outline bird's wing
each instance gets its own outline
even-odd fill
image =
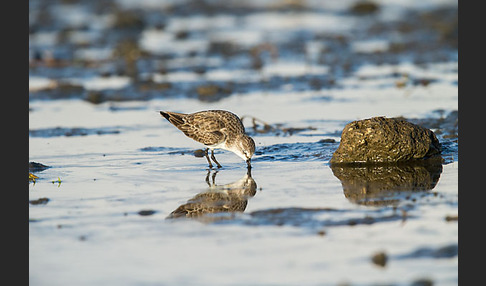
[[[183,118],[184,123],[177,126],[185,135],[205,145],[211,146],[212,145],[216,145],[224,141],[226,137],[226,130],[224,122],[221,121],[218,114],[208,113],[194,113],[196,114],[191,114]]]

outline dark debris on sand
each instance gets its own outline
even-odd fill
[[[32,161],[30,162],[29,163],[29,172],[40,172],[45,170],[51,167],[37,162]]]
[[[74,128],[56,127],[54,128],[46,128],[29,130],[29,136],[36,137],[43,137],[45,138],[50,137],[67,136],[65,137],[78,136],[96,135],[115,134],[119,134],[121,130],[109,128]]]

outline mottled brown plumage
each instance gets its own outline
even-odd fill
[[[209,170],[206,178],[209,188],[205,191],[198,194],[189,200],[185,204],[181,205],[166,218],[170,219],[183,217],[190,218],[195,218],[218,219],[218,217],[206,217],[206,215],[214,213],[243,212],[246,208],[249,198],[253,197],[256,193],[257,183],[252,179],[250,171],[242,178],[234,183],[223,185],[216,185],[214,181],[215,179],[216,173],[213,174],[213,183],[209,184]]]
[[[252,138],[246,135],[244,126],[239,117],[231,112],[222,110],[210,110],[187,114],[164,111],[160,111],[160,114],[187,136],[198,142],[203,144],[207,147],[205,155],[211,169],[212,165],[207,152],[209,148],[211,151],[211,158],[217,164],[218,168],[222,166],[216,160],[214,153],[214,149],[220,148],[233,152],[247,162],[249,168],[251,167],[250,162],[255,150],[255,144]]]

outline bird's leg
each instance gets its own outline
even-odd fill
[[[213,167],[211,162],[208,156],[208,152],[209,148],[206,148],[205,151],[205,156],[208,162],[210,170],[212,167]]]
[[[211,153],[211,159],[216,163],[218,168],[221,168],[222,167],[216,159],[214,155],[214,151],[212,148]]]
[[[215,179],[216,175],[218,172],[219,171],[215,171],[212,176],[212,181],[213,187],[215,184]]]
[[[209,179],[210,172],[209,168],[205,179],[205,180],[209,187],[211,187],[211,185]]]

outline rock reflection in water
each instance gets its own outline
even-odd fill
[[[187,203],[180,206],[167,217],[168,219],[181,217],[202,219],[205,221],[211,221],[223,219],[227,219],[227,216],[208,216],[208,214],[243,212],[246,208],[249,198],[253,197],[256,193],[257,184],[252,177],[249,169],[245,175],[237,181],[229,184],[221,185],[215,184],[215,178],[218,172],[211,173],[209,170],[205,180],[210,188],[198,194],[187,201]],[[211,176],[211,183],[210,180],[210,174]]]
[[[442,165],[439,163],[416,164],[382,165],[350,166],[342,165],[337,166],[330,165],[334,175],[341,181],[345,197],[353,203],[364,205],[392,205],[398,203],[400,194],[407,192],[425,191],[432,190],[436,185],[442,172]]]

